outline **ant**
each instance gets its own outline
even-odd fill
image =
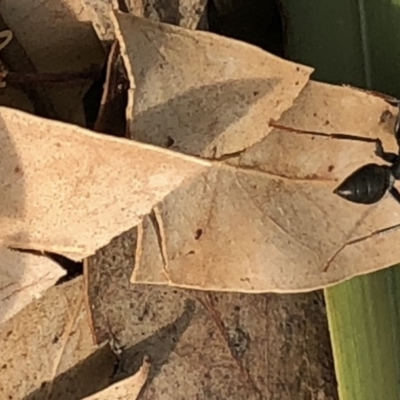
[[[388,191],[396,201],[400,203],[400,192],[394,186],[395,181],[400,179],[400,101],[396,103],[399,109],[394,128],[394,132],[398,147],[398,154],[385,152],[380,139],[376,139],[376,145],[375,154],[391,165],[381,165],[373,163],[367,164],[361,167],[348,176],[333,192],[335,194],[343,198],[348,201],[361,204],[371,204],[376,203],[382,199]]]

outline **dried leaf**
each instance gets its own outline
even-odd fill
[[[3,0],[0,4],[0,12],[6,23],[23,47],[38,71],[45,72],[81,71],[89,68],[93,65],[98,65],[104,62],[104,53],[99,41],[92,29],[88,15],[85,13],[80,0],[50,0],[44,2],[40,0],[23,0],[16,2],[12,0]],[[71,82],[48,90],[49,95],[52,100],[58,116],[63,120],[84,125],[85,121],[81,101],[83,95],[91,82]]]
[[[86,14],[89,15],[97,35],[104,45],[109,43],[113,41],[115,36],[113,26],[110,19],[110,15],[113,7],[117,6],[118,0],[80,0],[82,4],[85,9]]]
[[[0,189],[3,195],[0,210],[2,221],[0,232],[0,242],[15,248],[43,250],[64,255],[76,261],[94,253],[96,249],[106,244],[115,236],[139,223],[152,207],[173,190],[209,168],[208,162],[128,140],[115,138],[93,133],[76,126],[43,119],[15,110],[0,107],[0,140],[1,146],[0,179]]]
[[[54,119],[58,119],[58,117],[51,100],[48,95],[47,88],[40,84],[33,85],[24,83],[16,84],[10,83],[9,79],[12,74],[17,77],[23,79],[28,74],[37,73],[37,70],[14,34],[11,42],[1,51],[1,60],[4,70],[3,72],[6,76],[5,81],[6,87],[0,91],[0,105],[15,108],[32,113],[36,115]],[[0,14],[0,29],[9,30]]]
[[[150,355],[152,364],[149,376],[140,398],[144,400],[157,399],[228,399],[232,400],[255,399],[273,399],[288,400],[308,398],[331,400],[337,399],[335,378],[326,317],[324,310],[322,293],[286,295],[254,295],[235,293],[205,293],[157,286],[129,285],[129,278],[134,262],[132,254],[136,239],[135,228],[114,240],[87,260],[87,277],[88,299],[95,335],[98,343],[110,337],[121,348],[120,362],[116,377],[120,379],[138,370],[144,355]]]
[[[358,167],[369,162],[383,162],[374,155],[374,143],[364,141],[335,139],[327,135],[336,132],[356,135],[372,140],[379,136],[388,151],[396,151],[397,147],[392,132],[395,110],[381,99],[356,90],[310,82],[295,101],[294,105],[283,116],[277,124],[299,130],[324,132],[326,136],[297,133],[286,129],[276,129],[260,142],[227,160],[224,165],[218,164],[187,187],[180,189],[165,198],[154,218],[146,217],[141,238],[140,259],[133,272],[133,282],[163,284],[209,290],[249,292],[294,292],[307,291],[332,285],[355,276],[393,265],[400,259],[400,249],[393,244],[400,240],[400,208],[392,197],[388,196],[378,204],[367,206],[347,202],[332,193],[337,184]],[[383,115],[392,115],[385,123]]]
[[[152,0],[124,0],[123,4],[127,7],[122,10],[117,0],[81,0],[83,5],[90,16],[94,27],[100,39],[104,42],[109,42],[113,40],[115,35],[114,28],[111,18],[112,9],[119,9],[128,13],[135,16],[176,25],[189,29],[196,29],[205,10],[206,0],[179,0],[172,2],[160,2]]]
[[[111,386],[100,393],[85,398],[85,400],[133,400],[137,399],[142,388],[145,383],[149,373],[150,369],[150,364],[149,360],[145,357],[142,365],[138,372],[134,375],[126,379]]]
[[[65,275],[65,271],[56,263],[48,258],[35,255],[12,251],[5,248],[0,248],[0,325],[20,311],[32,301],[41,297],[46,290],[53,285],[60,278]]]
[[[137,140],[177,150],[184,153],[211,158],[216,158],[245,149],[266,136],[271,129],[268,125],[269,119],[278,119],[283,112],[289,108],[307,82],[312,69],[280,59],[253,46],[205,32],[191,31],[168,25],[155,23],[115,11],[113,18],[117,37],[120,43],[131,85],[130,99],[128,103],[128,119],[130,135]]]
[[[99,132],[105,132],[114,136],[122,137],[126,137],[126,120],[125,111],[127,99],[128,82],[124,70],[122,60],[120,54],[118,41],[114,41],[111,47],[106,67],[106,74],[99,111],[94,125],[93,130]]]
[[[43,298],[30,304],[19,313],[0,326],[0,341],[2,348],[0,365],[2,373],[8,379],[2,379],[0,385],[0,398],[4,399],[41,398],[50,400],[54,399],[80,398],[101,390],[108,385],[113,369],[115,359],[109,347],[99,348],[93,344],[85,305],[83,299],[83,290],[82,279],[77,279],[66,284],[50,289]],[[95,375],[97,379],[90,379]]]
[[[202,15],[204,13],[207,2],[207,0],[179,0],[172,2],[160,2],[153,0],[127,0],[128,6],[130,13],[133,6],[138,3],[141,3],[144,10],[143,15],[134,13],[132,14],[138,16],[143,16],[147,19],[158,22],[162,22],[194,30],[198,25]]]

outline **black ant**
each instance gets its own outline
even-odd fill
[[[339,196],[351,202],[362,204],[372,204],[381,200],[388,191],[396,201],[400,203],[400,192],[394,186],[395,181],[400,179],[400,102],[397,103],[399,110],[394,129],[394,132],[398,147],[398,154],[385,152],[380,139],[376,139],[376,145],[375,154],[392,165],[381,165],[373,163],[367,164],[361,167],[355,171],[342,182],[333,192]]]

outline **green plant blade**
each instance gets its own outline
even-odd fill
[[[325,296],[336,371],[338,382],[340,399],[366,400],[389,399],[394,400],[400,398],[400,373],[399,364],[400,360],[399,337],[398,294],[396,292],[400,287],[400,274],[392,269],[382,271],[366,276],[355,279],[325,291]]]
[[[337,0],[333,2],[326,0],[281,0],[285,16],[287,41],[286,56],[291,59],[317,68],[312,79],[339,84],[345,83],[384,92],[400,98],[400,0],[370,0],[360,1]],[[372,274],[356,278],[325,291],[329,324],[339,390],[340,400],[396,400],[400,398],[400,267],[396,267]]]

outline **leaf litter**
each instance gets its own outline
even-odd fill
[[[0,398],[6,398],[13,397],[18,399],[27,398],[53,399],[82,398],[107,386],[113,371],[113,361],[115,357],[109,346],[94,346],[91,335],[89,322],[83,294],[83,279],[81,277],[63,285],[54,287],[48,290],[42,298],[31,303],[18,314],[1,325],[0,334],[0,343],[2,343],[1,361],[2,375],[8,379],[1,379],[0,388]],[[95,374],[96,379],[89,378]]]
[[[64,370],[60,364],[75,365],[74,350],[69,353],[65,344],[73,337],[75,320],[90,322],[84,335],[94,340],[82,359],[102,348],[111,357],[111,349],[97,346],[114,335],[124,349],[117,368],[121,378],[136,372],[147,354],[152,355],[143,399],[172,390],[169,382],[181,382],[183,393],[210,391],[225,396],[233,389],[237,397],[261,398],[269,393],[271,381],[281,384],[284,364],[288,364],[287,381],[293,366],[304,357],[317,371],[307,381],[308,387],[320,387],[325,394],[329,392],[328,369],[320,369],[319,352],[301,347],[287,351],[283,363],[284,343],[306,335],[318,338],[326,331],[323,314],[314,330],[293,323],[294,316],[303,321],[314,300],[301,294],[295,294],[298,304],[270,295],[250,296],[243,293],[227,294],[177,290],[164,285],[230,292],[286,292],[307,291],[337,283],[350,277],[394,264],[399,258],[391,243],[397,239],[398,214],[390,197],[369,208],[352,204],[332,196],[335,185],[357,167],[375,159],[373,141],[378,136],[389,150],[397,149],[391,133],[396,109],[371,94],[309,81],[312,69],[282,60],[249,45],[203,32],[193,32],[114,12],[111,16],[131,85],[127,112],[128,134],[134,141],[106,137],[71,125],[39,118],[11,109],[1,108],[2,161],[3,219],[0,242],[16,248],[55,252],[79,260],[92,254],[122,232],[138,225],[86,260],[86,300],[81,300],[82,286],[79,279],[53,289],[59,298],[74,286],[73,301],[56,311],[51,290],[2,324],[0,332],[13,350],[16,346],[10,339],[30,336],[29,343],[7,359],[14,363],[20,362],[28,348],[36,348],[43,335],[10,329],[11,323],[20,326],[24,317],[43,331],[47,319],[35,319],[33,309],[43,303],[44,310],[68,316],[59,328],[50,325],[45,332],[64,331],[52,340],[62,348],[46,348],[41,354],[51,354],[52,364],[39,359],[35,371],[44,363],[50,367],[44,376],[29,378],[23,393],[30,393],[47,380],[54,383],[42,389],[50,396],[58,391],[53,388]],[[107,369],[106,377],[93,392],[112,384],[112,373]],[[287,399],[298,390],[294,381],[288,385]],[[131,270],[135,283],[151,283],[164,286],[129,285]],[[257,355],[268,347],[268,366]],[[264,327],[266,303],[270,314],[267,320],[277,324]],[[342,140],[337,134],[359,136],[360,140]],[[285,322],[296,328],[293,337],[285,328]],[[269,383],[257,374],[259,370],[267,371]],[[12,384],[0,388],[6,393],[13,393]],[[123,248],[113,254],[117,242]]]
[[[64,72],[67,66],[70,71],[79,71],[89,68],[93,65],[101,65],[104,61],[105,55],[102,47],[91,26],[89,17],[79,0],[50,1],[45,4],[40,0],[13,2],[15,1],[3,0],[0,5],[0,14],[9,28],[14,34],[37,70],[44,72]],[[59,119],[84,126],[85,122],[81,98],[92,80],[83,81],[73,82],[55,87],[47,87],[46,92]]]
[[[269,398],[278,393],[283,400],[309,396],[311,392],[329,400],[337,399],[327,325],[321,292],[283,296],[268,294],[253,295],[242,293],[225,293],[178,289],[171,287],[151,285],[131,285],[129,279],[135,261],[132,255],[137,239],[136,229],[131,229],[86,260],[87,294],[95,342],[101,343],[108,339],[118,343],[118,348],[122,349],[115,379],[122,379],[138,370],[144,356],[148,355],[152,362],[147,382],[140,396],[140,400],[169,398],[178,400],[197,397],[202,398],[260,399]]]
[[[394,139],[390,134],[391,126],[381,123],[381,116],[384,111],[397,112],[383,100],[360,91],[312,82],[307,83],[310,70],[304,70],[271,56],[263,62],[254,59],[265,55],[254,48],[248,47],[250,55],[233,63],[220,63],[223,56],[230,60],[229,50],[238,43],[224,38],[212,39],[221,42],[221,47],[209,46],[210,36],[205,33],[183,31],[176,27],[159,25],[117,12],[115,19],[124,42],[121,46],[131,78],[133,114],[129,119],[132,138],[212,160],[213,167],[186,186],[178,188],[154,209],[153,217],[147,215],[140,232],[137,262],[132,278],[132,282],[162,284],[208,290],[255,292],[279,292],[308,291],[338,283],[353,276],[392,265],[397,261],[400,255],[393,251],[385,251],[390,247],[388,235],[393,235],[395,241],[400,231],[390,230],[385,235],[372,233],[397,225],[399,221],[391,197],[374,206],[367,207],[344,202],[331,193],[339,181],[357,167],[375,159],[373,139],[378,137],[394,149]],[[342,140],[320,134],[338,133],[359,136],[361,140]],[[270,120],[278,120],[277,124],[298,130],[299,135],[287,129],[273,129]],[[259,71],[241,66],[242,59],[263,68]],[[251,99],[252,79],[256,81],[258,100]],[[195,61],[192,70],[182,58],[182,54]],[[317,132],[315,136],[301,134],[301,130]],[[203,90],[206,77],[213,84]],[[249,81],[241,81],[247,74],[253,74]],[[271,85],[271,73],[278,83]],[[213,76],[213,63],[218,65]],[[362,139],[371,137],[371,143]],[[206,109],[207,118],[201,114]],[[262,80],[268,85],[263,89]]]

